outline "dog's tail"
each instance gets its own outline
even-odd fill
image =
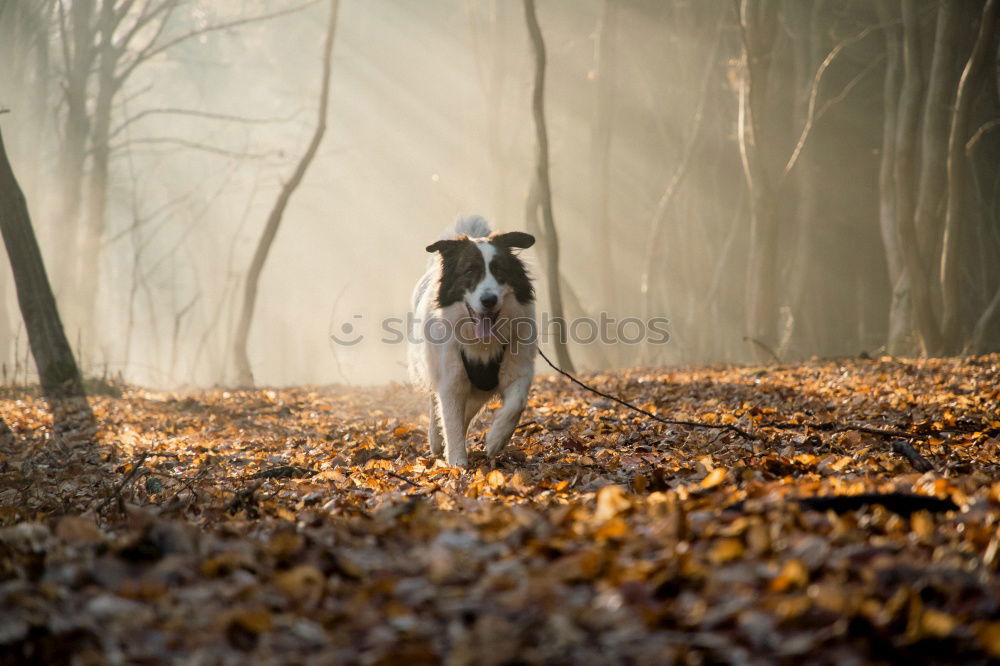
[[[456,220],[453,226],[446,230],[442,236],[442,240],[452,239],[460,236],[465,235],[471,238],[482,238],[487,236],[492,232],[486,220],[481,215],[472,215],[464,216],[460,215]]]

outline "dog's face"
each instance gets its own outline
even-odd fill
[[[487,238],[471,239],[466,237],[439,241],[427,247],[426,251],[441,253],[442,268],[437,301],[441,308],[463,301],[475,326],[476,337],[487,339],[492,336],[492,328],[506,301],[512,298],[522,305],[534,301],[534,291],[524,266],[513,250],[531,247],[535,241],[533,236],[524,232],[491,233]]]

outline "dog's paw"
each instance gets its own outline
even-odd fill
[[[500,454],[507,442],[505,439],[495,439],[490,437],[491,433],[487,435],[485,443],[486,445],[485,449],[487,458],[492,461],[494,459]]]

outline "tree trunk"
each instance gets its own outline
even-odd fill
[[[955,87],[953,69],[959,45],[956,40],[959,8],[955,2],[941,2],[938,7],[932,59],[929,73],[927,91],[924,97],[923,122],[920,155],[921,166],[917,191],[917,201],[915,213],[915,224],[921,261],[929,266],[933,265],[932,257],[938,257],[942,228],[941,204],[944,198],[946,180],[945,168],[949,128],[949,115]]]
[[[787,342],[796,354],[806,355],[812,350],[820,349],[826,341],[825,308],[817,296],[824,286],[817,273],[818,244],[817,237],[823,213],[817,206],[817,185],[819,172],[814,150],[806,143],[796,161],[793,175],[795,204],[791,212],[789,233],[793,236],[795,249],[786,283],[790,286],[791,320],[796,323]],[[794,128],[803,128],[810,122],[809,103],[814,76],[823,59],[821,51],[825,41],[820,18],[824,2],[817,0],[810,5],[799,0],[785,0],[783,9],[798,32],[793,37],[796,94],[793,115]],[[779,356],[784,356],[787,350],[778,349]]]
[[[970,336],[969,346],[972,353],[985,353],[996,350],[987,343],[990,327],[994,325],[994,321],[1000,313],[1000,286],[998,286],[992,298],[981,314]]]
[[[885,36],[885,69],[883,93],[883,128],[879,180],[879,210],[880,230],[884,248],[891,292],[886,349],[890,354],[904,354],[911,352],[912,314],[909,282],[902,256],[897,229],[898,219],[896,212],[894,187],[896,124],[901,83],[900,30],[895,19],[899,14],[890,10],[890,0],[880,0],[878,6],[879,17]]]
[[[962,245],[961,238],[963,223],[962,199],[966,188],[965,175],[966,160],[965,145],[973,101],[980,87],[997,24],[998,0],[987,0],[983,10],[976,42],[961,75],[952,113],[948,145],[947,170],[947,207],[940,267],[940,282],[942,297],[942,336],[943,351],[956,354],[962,347],[959,253]]]
[[[80,0],[72,3],[69,9],[68,26],[61,36],[65,73],[64,86],[66,109],[58,172],[59,176],[58,200],[53,227],[59,237],[75,236],[81,207],[83,182],[88,144],[91,128],[87,104],[90,77],[95,55],[92,28],[96,0]],[[73,243],[56,243],[57,254],[54,264],[56,289],[63,290],[72,287],[74,259]]]
[[[593,228],[594,236],[599,242],[592,244],[597,253],[594,265],[598,267],[597,276],[599,282],[600,308],[608,309],[617,302],[615,285],[616,275],[612,250],[615,246],[610,216],[611,164],[614,119],[616,103],[616,44],[618,0],[604,0],[601,16],[597,27],[593,73],[596,80],[594,99],[594,117],[591,131]]]
[[[247,273],[242,307],[235,334],[234,347],[234,358],[238,384],[242,386],[253,386],[254,379],[247,349],[249,333],[255,307],[258,285],[261,273],[290,198],[297,188],[316,153],[326,129],[326,119],[329,100],[330,76],[339,0],[331,0],[323,57],[321,88],[317,124],[310,142],[289,181],[285,183],[271,211]]]
[[[84,345],[93,345],[97,342],[95,313],[101,265],[101,245],[106,226],[110,148],[109,144],[112,109],[112,104],[119,82],[115,76],[118,57],[121,52],[113,45],[113,35],[117,24],[112,1],[106,0],[101,5],[99,16],[99,44],[97,48],[97,92],[94,104],[91,128],[91,166],[89,173],[86,214],[80,226],[80,247],[76,272],[78,323],[83,329]]]
[[[921,256],[914,217],[915,209],[917,142],[921,108],[920,101],[924,89],[920,64],[920,48],[917,0],[901,0],[903,28],[903,80],[897,110],[894,170],[895,203],[897,224],[896,229],[909,284],[915,330],[925,354],[936,354],[941,345],[937,325],[931,306],[929,272]]]
[[[25,199],[8,161],[0,135],[0,227],[13,271],[18,299],[43,391],[49,398],[84,397],[82,378],[64,331],[30,219]]]
[[[538,200],[541,210],[546,243],[546,273],[553,320],[565,323],[561,291],[559,267],[559,247],[557,233],[554,221],[549,173],[549,152],[544,107],[544,96],[546,61],[545,45],[536,14],[534,0],[524,0],[525,15],[535,61],[535,75],[532,100],[532,104],[536,136],[536,179],[538,187]],[[565,340],[566,326],[553,340],[558,364],[564,371],[575,372]]]
[[[770,69],[776,16],[773,5],[765,0],[743,0],[740,6],[739,19],[742,41],[743,75],[740,82],[738,128],[740,150],[744,173],[750,195],[750,241],[746,290],[746,306],[747,336],[758,344],[753,345],[759,358],[761,346],[773,349],[777,342],[777,246],[779,228],[771,180],[768,175],[761,146],[765,141],[761,134],[761,120],[765,118],[764,103]]]

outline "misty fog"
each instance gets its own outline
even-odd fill
[[[665,344],[569,344],[577,370],[668,364],[756,362],[837,356],[1000,350],[998,200],[1000,133],[987,130],[968,147],[963,196],[958,342],[931,349],[908,313],[893,332],[891,312],[910,293],[883,234],[888,191],[901,206],[899,179],[883,180],[887,100],[894,98],[892,36],[919,31],[925,84],[914,138],[938,181],[945,179],[944,160],[929,161],[935,103],[949,109],[976,35],[979,3],[960,8],[940,90],[932,80],[937,2],[917,3],[916,25],[901,27],[896,4],[881,17],[872,2],[784,2],[781,17],[742,28],[733,3],[672,0],[538,0],[538,13],[548,55],[545,89],[555,224],[558,229],[567,318],[667,318],[670,340]],[[165,388],[233,383],[232,339],[246,271],[269,211],[313,132],[328,4],[262,0],[139,2],[129,12],[164,4],[171,8],[137,29],[131,50],[200,32],[137,63],[111,101],[106,207],[102,226],[85,222],[93,209],[99,57],[88,68],[79,201],[67,211],[66,162],[71,65],[80,46],[70,35],[73,13],[103,4],[94,0],[0,0],[0,109],[9,156],[25,193],[68,336],[86,374]],[[287,209],[262,274],[248,350],[256,382],[265,385],[405,381],[405,346],[384,329],[402,330],[413,286],[429,259],[424,249],[460,214],[482,214],[497,230],[529,230],[525,202],[534,174],[535,137],[530,107],[534,68],[521,3],[499,0],[342,0],[337,21],[326,136]],[[743,48],[767,42],[767,79],[756,81],[756,158],[769,181],[770,207],[757,208],[741,156],[741,85],[747,74]],[[33,376],[10,271],[4,268],[0,348],[7,383]],[[993,57],[970,113],[969,134],[998,117],[997,71]],[[946,205],[940,201],[928,215],[927,274],[936,275]],[[537,279],[539,313],[549,305],[541,243],[523,254]],[[928,310],[940,320],[949,306],[948,288],[930,285]],[[93,304],[79,294],[88,278],[97,280]],[[120,41],[136,22],[126,17],[112,38]],[[97,253],[82,252],[95,227]],[[754,299],[767,290],[774,297],[762,305]],[[774,224],[760,226],[761,209]],[[206,29],[254,18],[225,29]]]

